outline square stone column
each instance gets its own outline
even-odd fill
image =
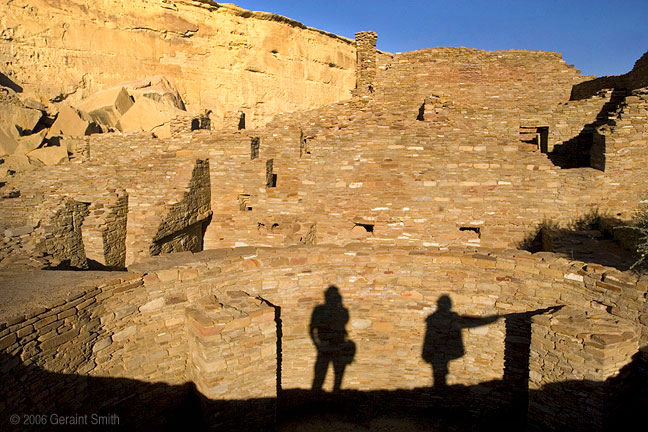
[[[355,34],[357,55],[356,64],[356,88],[354,94],[356,96],[371,96],[375,89],[375,82],[377,70],[377,53],[376,46],[378,37],[376,33],[371,31],[364,31]]]
[[[210,429],[221,430],[273,430],[275,424],[278,368],[277,355],[277,327],[275,321],[275,308],[264,301],[250,296],[242,291],[229,291],[216,296],[205,297],[186,309],[186,316],[190,339],[189,372],[201,398],[205,422]]]
[[[637,324],[599,311],[584,311],[571,308],[564,308],[552,314],[539,315],[532,318],[531,349],[529,371],[529,397],[528,424],[530,430],[555,431],[601,431],[614,430],[612,422],[624,394],[631,383],[625,376],[631,365],[632,358],[639,348],[640,329]]]

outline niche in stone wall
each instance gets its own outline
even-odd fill
[[[307,154],[310,154],[310,150],[308,146],[308,139],[309,138],[304,135],[303,130],[300,130],[300,158]]]
[[[238,126],[238,130],[242,130],[246,128],[246,114],[243,112],[240,113],[240,114]]]
[[[463,226],[458,228],[461,234],[461,240],[469,243],[470,244],[474,243],[479,245],[481,238],[481,230],[479,227]]]
[[[205,110],[204,112],[195,117],[191,121],[191,131],[198,130],[211,130],[211,110]]]
[[[354,226],[351,231],[351,236],[356,239],[363,239],[371,235],[373,235],[374,231],[374,224],[360,223],[354,223]]]
[[[260,137],[252,137],[251,140],[251,157],[250,155],[251,160],[253,160],[259,158],[260,150]]]
[[[252,211],[252,207],[250,205],[251,194],[240,194],[239,193],[238,198],[239,207],[241,211]]]
[[[266,187],[268,188],[272,188],[276,187],[277,181],[277,175],[273,173],[273,159],[269,159],[266,163]]]
[[[556,165],[564,169],[592,167],[599,169],[604,170],[604,137],[597,137],[597,145],[594,149],[594,157],[592,157],[595,138],[595,135],[599,135],[598,132],[591,130],[585,130],[575,137],[569,140],[555,146],[552,152],[548,154],[551,161]],[[594,159],[594,165],[591,163]]]

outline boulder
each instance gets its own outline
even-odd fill
[[[171,133],[171,127],[170,123],[167,123],[163,125],[155,128],[151,131],[154,137],[160,139],[171,138],[172,134]]]
[[[3,162],[0,166],[0,180],[8,178],[12,173],[17,172],[25,171],[29,169],[33,168],[33,166],[30,162],[29,158],[25,155],[14,154],[3,158]]]
[[[62,146],[51,146],[38,149],[32,151],[27,154],[30,159],[34,159],[39,161],[43,163],[44,165],[49,166],[55,165],[63,161],[68,160],[68,153],[66,148]]]
[[[94,121],[99,124],[106,127],[115,128],[119,119],[133,104],[133,100],[129,95],[124,87],[115,87],[100,92],[93,95],[88,98],[81,101],[76,107],[83,112],[87,112]]]
[[[62,135],[77,136],[89,135],[93,133],[100,133],[102,130],[87,113],[78,110],[70,106],[65,105],[60,108],[56,119],[49,131],[47,135],[48,138]]]
[[[120,119],[117,125],[118,129],[125,133],[144,131],[149,132],[158,129],[168,123],[173,119],[179,116],[188,116],[188,113],[171,106],[154,100],[147,97],[141,97],[135,101],[133,105]]]
[[[22,101],[25,107],[38,110],[42,112],[43,112],[47,111],[48,107],[44,104],[40,102],[32,97],[23,97]]]
[[[25,154],[40,147],[44,140],[47,133],[47,129],[42,131],[31,135],[18,138],[18,146],[15,151],[15,153],[20,154]]]
[[[186,110],[184,103],[176,87],[164,76],[158,75],[159,76],[148,77],[135,81],[121,84],[136,101],[142,97],[146,97],[155,101],[171,106],[180,110]]]
[[[76,153],[81,149],[87,146],[87,142],[83,138],[75,137],[63,137],[59,140],[59,144],[67,149],[68,153]]]
[[[14,153],[19,144],[16,135],[17,133],[6,129],[4,125],[0,125],[0,157],[10,155]]]
[[[20,135],[28,134],[35,128],[42,116],[42,112],[36,109],[28,108],[21,104],[7,103],[3,103],[0,107],[0,127],[4,127],[6,131],[13,127],[18,131]]]

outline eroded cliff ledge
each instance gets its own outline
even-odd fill
[[[355,85],[355,48],[353,41],[305,26],[295,21],[270,13],[246,11],[231,4],[220,4],[210,1],[166,1],[138,0],[127,2],[112,0],[60,0],[10,1],[4,0],[0,14],[0,62],[2,69],[29,92],[37,91],[47,99],[73,102],[117,83],[155,74],[166,75],[178,86],[189,110],[210,109],[220,118],[233,111],[245,111],[249,126],[261,125],[278,112],[312,108],[350,97],[350,91]]]

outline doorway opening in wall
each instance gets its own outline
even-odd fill
[[[520,126],[520,139],[522,143],[531,144],[537,146],[538,150],[542,153],[548,153],[549,127],[547,126]]]
[[[548,126],[537,127],[537,142],[539,150],[543,153],[547,153],[548,151],[549,128]]]
[[[238,126],[238,130],[242,130],[246,128],[246,114],[242,112],[241,111]]]
[[[425,103],[423,103],[420,107],[418,111],[418,115],[416,119],[419,121],[424,121],[425,119]]]

